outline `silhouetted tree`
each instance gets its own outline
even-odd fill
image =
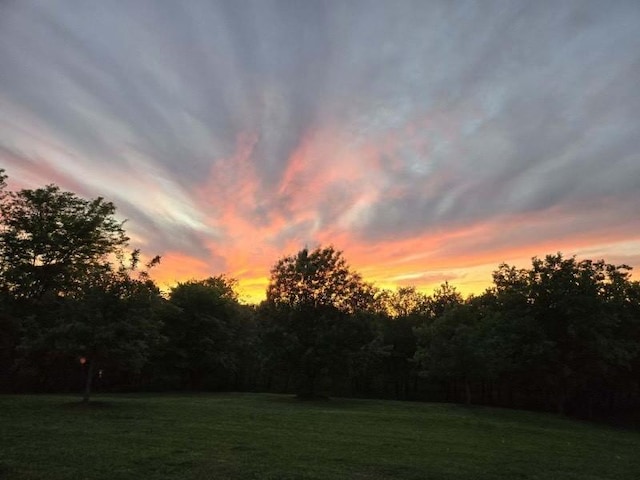
[[[353,356],[373,340],[374,333],[364,316],[358,314],[371,308],[375,294],[373,288],[362,281],[361,277],[350,269],[340,252],[328,247],[309,251],[304,249],[294,255],[285,257],[277,262],[271,272],[271,277],[267,292],[267,299],[262,306],[260,313],[264,320],[262,337],[269,352],[268,357],[273,365],[283,366],[296,381],[296,389],[300,397],[314,397],[317,393],[317,386],[337,372],[344,372]]]
[[[42,373],[68,363],[70,359],[85,358],[87,369],[84,399],[88,401],[96,363],[108,359],[113,362],[138,366],[148,354],[150,340],[155,331],[150,307],[159,292],[147,276],[133,276],[140,255],[135,250],[130,256],[128,265],[125,261],[128,240],[121,223],[114,218],[115,206],[101,198],[86,200],[52,185],[42,188],[7,192],[3,190],[0,199],[0,289],[8,303],[13,325],[17,325],[18,336],[14,351],[18,353],[19,366],[33,365]],[[3,171],[0,175],[3,187],[5,178]],[[158,257],[149,264],[158,262]]]
[[[233,376],[240,369],[244,343],[251,340],[246,325],[247,317],[243,315],[237,300],[236,281],[221,275],[201,280],[194,280],[178,284],[169,294],[169,301],[173,308],[165,310],[163,334],[167,338],[160,361],[166,371],[173,371],[179,374],[182,386],[192,389],[202,389],[208,377],[211,381],[217,373],[217,385],[225,385],[226,379]]]
[[[110,265],[97,266],[86,276],[82,286],[65,297],[62,303],[61,315],[48,331],[42,332],[38,324],[32,325],[32,333],[26,336],[25,343],[45,340],[44,348],[49,347],[55,351],[82,358],[86,371],[83,401],[89,402],[94,376],[101,366],[120,367],[136,372],[141,370],[160,339],[160,325],[155,314],[157,305],[162,301],[157,287],[145,276],[135,277],[135,259],[133,264],[114,268]]]
[[[431,319],[430,298],[413,287],[399,287],[395,291],[383,290],[376,297],[378,309],[381,314],[381,343],[382,347],[379,358],[380,369],[379,376],[382,383],[393,386],[394,398],[403,399],[409,398],[417,388],[417,371],[414,359],[417,345],[417,339],[415,333],[416,328]]]
[[[379,310],[390,317],[396,318],[414,316],[428,316],[430,312],[430,298],[425,294],[419,291],[414,287],[411,286],[407,287],[398,287],[395,291],[387,290],[383,290],[377,295],[376,299],[379,306]]]
[[[459,306],[464,300],[462,296],[455,287],[446,282],[435,289],[432,295],[428,299],[428,309],[432,318],[436,318],[441,316],[450,308]]]
[[[558,255],[547,255],[544,259],[533,258],[531,270],[519,270],[503,264],[494,274],[497,307],[503,324],[498,330],[510,340],[503,342],[504,351],[509,351],[507,356],[516,367],[512,373],[524,384],[552,395],[557,411],[564,412],[568,405],[588,404],[593,400],[593,391],[622,369],[629,368],[633,359],[638,357],[638,322],[632,319],[631,311],[640,312],[633,300],[634,284],[629,281],[629,267],[611,265],[601,261],[579,260]]]
[[[473,303],[462,303],[451,305],[431,323],[418,327],[416,332],[419,344],[415,357],[421,369],[421,374],[433,380],[444,380],[458,382],[464,386],[464,397],[467,404],[471,404],[471,386],[474,380],[481,378],[484,365],[480,337],[479,319]]]
[[[94,267],[108,263],[113,255],[122,252],[128,241],[121,223],[114,218],[115,206],[100,197],[93,200],[82,199],[70,192],[63,192],[55,184],[34,190],[30,189],[4,193],[0,200],[0,265],[2,288],[15,297],[38,299],[46,294],[59,295],[77,287]]]

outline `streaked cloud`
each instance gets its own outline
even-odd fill
[[[0,4],[0,160],[15,188],[55,183],[85,196],[103,195],[117,204],[135,244],[150,254],[161,253],[166,259],[157,274],[163,283],[225,272],[240,278],[249,298],[258,298],[276,258],[305,246],[333,243],[368,278],[386,286],[411,282],[426,289],[446,279],[468,291],[477,291],[490,282],[489,271],[502,261],[525,262],[531,256],[562,250],[568,254],[603,256],[638,266],[637,244],[640,240],[640,101],[637,89],[640,67],[640,5],[635,1],[484,2],[280,1],[100,2],[7,2]]]

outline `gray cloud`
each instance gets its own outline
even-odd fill
[[[278,191],[293,154],[313,131],[336,131],[347,145],[379,147],[379,195],[352,229],[361,240],[375,242],[520,215],[538,213],[561,207],[581,218],[585,204],[600,205],[609,212],[607,229],[629,221],[629,205],[640,199],[640,96],[636,93],[640,71],[640,7],[637,2],[562,1],[416,2],[261,1],[160,3],[156,2],[84,2],[78,5],[63,0],[50,2],[7,2],[0,5],[0,105],[0,160],[10,168],[22,155],[21,171],[30,170],[89,194],[102,192],[95,181],[84,183],[82,176],[93,175],[112,185],[118,171],[140,177],[140,183],[165,188],[155,179],[167,177],[171,188],[164,195],[183,197],[183,212],[166,211],[171,227],[128,189],[138,188],[133,181],[107,190],[155,249],[186,251],[201,258],[210,258],[213,233],[177,221],[181,214],[213,216],[193,194],[219,168],[236,153],[239,134],[253,134],[258,139],[250,154],[260,203],[245,214],[258,224],[269,223],[274,215],[293,216],[289,198]],[[314,204],[318,221],[297,218],[270,238],[278,246],[293,238],[312,238],[316,228],[336,228],[342,212],[360,190],[343,181],[328,186]],[[64,147],[53,160],[44,157],[51,142]],[[386,137],[395,139],[391,147],[380,147]],[[320,162],[309,170],[323,171]]]

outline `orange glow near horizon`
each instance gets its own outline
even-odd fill
[[[550,243],[502,250],[481,255],[466,254],[455,258],[447,258],[429,254],[428,249],[422,249],[422,255],[411,249],[420,246],[433,246],[439,242],[436,237],[426,237],[410,240],[357,246],[354,242],[343,250],[344,256],[353,269],[362,275],[364,280],[372,283],[378,288],[395,289],[401,286],[413,286],[423,293],[430,294],[446,280],[465,296],[481,293],[492,284],[492,273],[502,262],[522,268],[529,268],[533,256],[541,257],[560,251],[568,256],[575,255],[579,258],[603,259],[616,263],[608,258],[613,252],[625,249],[630,252],[640,247],[640,238],[632,241],[594,243],[601,239],[582,240],[574,239],[552,245]],[[256,304],[265,299],[270,269],[282,256],[295,254],[303,245],[279,253],[271,249],[272,256],[240,254],[229,262],[231,268],[224,272],[209,272],[204,262],[178,254],[171,254],[164,258],[160,266],[152,276],[165,290],[180,281],[205,278],[209,276],[224,273],[238,280],[238,294],[243,303]],[[334,244],[336,248],[341,249],[340,245]],[[313,248],[317,245],[308,245]]]
[[[363,238],[362,228],[373,218],[375,204],[404,195],[403,184],[390,184],[381,171],[403,168],[393,153],[404,140],[400,134],[387,134],[366,142],[350,143],[336,128],[305,134],[290,156],[275,185],[266,188],[260,178],[254,157],[259,140],[258,135],[246,132],[237,136],[235,150],[228,157],[213,160],[208,176],[190,190],[184,189],[158,167],[153,169],[141,159],[135,158],[139,176],[108,170],[114,175],[105,196],[119,192],[133,203],[144,205],[158,230],[167,226],[192,232],[202,245],[199,255],[175,247],[165,252],[153,252],[153,238],[148,232],[131,230],[132,243],[146,254],[160,253],[162,261],[150,274],[164,292],[179,282],[202,279],[221,274],[237,279],[240,299],[246,303],[258,303],[264,299],[271,267],[283,256],[294,254],[302,248],[332,245],[342,252],[352,268],[377,287],[391,289],[410,285],[428,294],[447,280],[464,295],[481,293],[492,284],[491,272],[502,262],[528,268],[532,257],[559,252],[584,258],[603,259],[612,263],[622,263],[627,258],[638,258],[640,243],[637,226],[630,223],[602,229],[597,227],[612,206],[578,217],[559,206],[538,212],[495,216],[461,225],[442,224],[424,233],[407,234],[386,232],[381,239]],[[79,187],[50,165],[39,173],[72,190]],[[444,180],[450,171],[445,169],[426,176],[424,186],[426,191]],[[565,228],[582,221],[575,233]],[[145,168],[156,173],[148,177],[140,173]],[[92,182],[99,183],[104,179],[96,177]],[[425,145],[414,145],[417,151]]]
[[[160,264],[153,268],[150,273],[154,280],[163,291],[167,291],[172,287],[179,283],[191,280],[203,279],[213,275],[208,269],[206,262],[183,254],[178,252],[169,252],[162,256]]]
[[[371,208],[386,196],[402,196],[403,185],[388,184],[382,173],[382,158],[389,162],[383,167],[391,170],[403,168],[394,159],[393,153],[403,141],[402,134],[389,134],[361,143],[349,143],[339,131],[329,129],[304,135],[289,157],[276,185],[267,190],[260,180],[254,157],[259,141],[259,136],[248,132],[237,136],[235,152],[212,163],[209,176],[190,194],[195,206],[202,214],[208,230],[216,234],[201,237],[211,256],[211,260],[200,260],[181,252],[168,252],[152,275],[165,290],[177,282],[222,274],[237,279],[240,299],[246,303],[258,303],[264,299],[272,266],[283,256],[294,254],[302,248],[332,245],[343,252],[346,260],[364,279],[380,288],[392,289],[410,285],[429,295],[446,280],[464,295],[481,293],[492,284],[492,272],[503,262],[523,268],[530,266],[531,258],[561,251],[566,255],[604,259],[619,252],[621,243],[637,245],[640,239],[630,226],[605,230],[590,228],[601,219],[589,217],[589,224],[578,233],[567,230],[566,226],[581,220],[559,207],[533,213],[504,215],[459,225],[441,225],[428,233],[388,235],[380,240],[362,238],[356,234],[376,212]],[[426,177],[424,189],[428,189],[446,180],[451,173],[446,169]],[[415,125],[409,123],[404,130],[414,129]],[[414,146],[418,151],[426,147],[421,144]]]
[[[302,248],[332,245],[342,252],[352,268],[377,287],[389,289],[411,285],[428,295],[446,280],[465,295],[482,293],[492,282],[491,273],[503,262],[525,268],[529,266],[531,258],[557,252],[618,263],[637,258],[640,247],[637,225],[618,223],[616,227],[598,228],[615,204],[577,217],[565,204],[542,211],[498,216],[457,225],[443,223],[419,233],[385,232],[380,239],[368,238],[364,228],[376,217],[375,205],[404,196],[407,186],[401,182],[392,184],[384,174],[406,168],[394,153],[407,141],[406,135],[422,123],[417,119],[397,131],[355,143],[336,127],[305,133],[291,153],[273,185],[266,187],[255,164],[260,135],[249,132],[238,134],[234,151],[228,157],[212,160],[209,174],[189,190],[174,182],[164,170],[135,155],[130,159],[137,172],[134,176],[118,170],[107,170],[110,183],[81,170],[82,177],[93,178],[85,187],[108,184],[103,195],[145,206],[158,231],[165,227],[181,232],[190,231],[200,244],[201,249],[198,255],[176,247],[164,252],[153,252],[153,236],[147,231],[133,229],[130,233],[133,244],[147,254],[159,253],[163,260],[150,274],[164,292],[178,283],[222,274],[237,279],[240,299],[246,303],[258,303],[264,299],[271,267],[283,256],[294,254]],[[53,168],[53,164],[45,164],[39,174],[60,183],[63,188],[79,189],[78,181]],[[453,167],[448,166],[425,176],[422,190],[428,191],[447,181]],[[411,146],[424,156],[424,165],[430,169],[427,141],[423,139]],[[45,144],[46,157],[59,158]],[[566,226],[578,224],[574,232]]]
[[[354,270],[362,274],[365,281],[373,283],[376,287],[393,290],[402,286],[414,286],[418,290],[426,294],[430,294],[443,283],[447,281],[465,296],[480,294],[492,285],[492,272],[503,262],[522,268],[529,268],[532,256],[543,256],[550,253],[557,253],[554,249],[538,255],[525,254],[507,258],[490,263],[482,264],[476,264],[472,261],[468,266],[462,265],[444,269],[425,269],[420,265],[400,267],[368,266],[357,261],[353,261],[354,257],[345,252],[345,256]],[[266,291],[269,280],[269,271],[271,267],[280,257],[264,262],[263,276],[246,276],[241,272],[228,272],[229,276],[238,280],[238,291],[241,302],[249,304],[256,304],[265,299]],[[159,277],[155,271],[152,276],[165,291],[178,282],[194,279],[201,279],[217,273],[201,271],[201,275],[190,272],[185,268],[188,263],[180,265],[180,273],[173,275],[169,273],[169,269],[165,268],[163,274]],[[606,262],[608,257],[600,255],[590,256],[576,255],[580,258],[604,258]],[[296,253],[292,251],[284,255]]]

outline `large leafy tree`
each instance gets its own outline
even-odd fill
[[[135,372],[140,371],[147,361],[154,348],[160,341],[160,326],[156,313],[162,300],[158,288],[145,274],[135,275],[135,251],[133,263],[114,268],[108,264],[94,267],[86,276],[82,286],[64,298],[59,314],[51,329],[28,337],[45,340],[43,347],[81,358],[86,370],[83,401],[88,402],[91,394],[92,382],[97,371],[103,367],[122,368]],[[33,331],[39,331],[38,324]]]
[[[387,315],[394,318],[399,318],[415,316],[428,316],[430,311],[430,301],[429,297],[412,286],[406,287],[398,287],[395,291],[387,290],[382,290],[377,296],[378,309]]]
[[[468,302],[449,307],[431,323],[417,328],[417,334],[419,341],[419,347],[416,352],[415,359],[421,369],[421,374],[432,380],[458,382],[462,384],[464,388],[466,403],[471,403],[471,382],[482,374],[483,363],[481,343],[479,335],[480,331],[478,323],[479,317],[472,303]]]
[[[293,255],[284,257],[273,267],[267,291],[267,299],[260,310],[264,319],[263,338],[271,363],[286,369],[295,380],[297,393],[301,398],[314,397],[332,375],[349,370],[358,353],[374,339],[371,326],[367,321],[365,312],[372,307],[375,294],[373,288],[365,283],[358,274],[352,271],[340,252],[331,247],[310,250],[304,249]]]
[[[456,288],[445,281],[440,287],[435,289],[433,293],[429,298],[428,302],[429,308],[428,307],[429,313],[433,319],[440,317],[450,309],[463,303],[463,298]]]
[[[35,299],[41,298],[47,293],[55,295],[62,294],[77,287],[93,267],[109,262],[109,257],[122,252],[128,241],[121,222],[114,217],[116,206],[100,197],[90,200],[81,198],[54,185],[50,185],[43,188],[22,190],[15,192],[4,192],[0,200],[0,270],[2,274],[2,287],[16,297]]]
[[[179,376],[182,388],[199,389],[209,385],[214,386],[223,385],[241,369],[245,343],[250,340],[243,310],[237,301],[236,281],[221,275],[201,280],[194,280],[180,283],[171,290],[169,297],[170,309],[165,310],[163,333],[167,339],[159,362],[163,365],[166,372],[173,372]]]
[[[414,287],[400,287],[395,290],[383,290],[379,292],[376,298],[377,307],[380,314],[381,334],[381,343],[383,347],[379,356],[379,374],[384,380],[384,384],[393,385],[395,398],[409,398],[412,389],[416,389],[418,380],[417,375],[416,365],[413,359],[417,345],[415,328],[431,319],[430,299],[427,295],[419,291]]]
[[[544,259],[534,258],[530,270],[503,265],[494,273],[495,292],[499,322],[496,332],[500,332],[503,339],[500,350],[514,367],[511,371],[512,376],[540,392],[551,392],[557,411],[563,412],[569,407],[587,403],[589,409],[595,392],[630,369],[638,354],[638,306],[635,283],[629,280],[629,267],[622,265],[617,266],[600,261],[585,260],[580,261],[557,254],[547,255]]]
[[[282,257],[271,270],[270,281],[267,288],[267,302],[277,306],[282,306],[292,308],[323,308],[330,307],[343,312],[350,312],[369,309],[372,304],[375,292],[371,286],[362,281],[362,277],[351,269],[344,258],[342,253],[330,246],[309,251],[306,247],[294,255]]]
[[[135,273],[139,262],[139,253],[127,251],[128,239],[123,228],[123,222],[115,219],[115,205],[99,197],[92,200],[83,199],[54,185],[41,188],[7,192],[3,189],[0,199],[0,290],[10,305],[10,313],[18,332],[15,351],[20,353],[21,366],[27,363],[44,372],[59,367],[72,358],[84,358],[87,370],[85,400],[89,399],[92,378],[97,365],[108,363],[139,367],[147,356],[157,330],[152,313],[153,306],[160,294],[147,275]],[[0,175],[3,186],[5,178],[3,171]],[[148,266],[158,262],[157,257]]]

